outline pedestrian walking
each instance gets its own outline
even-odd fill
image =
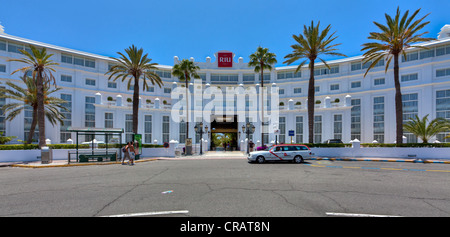
[[[125,165],[125,161],[126,157],[128,160],[127,164],[129,165],[134,165],[134,161],[135,151],[132,140],[131,142],[128,142],[126,146],[122,148],[122,150],[124,153],[124,157],[122,161],[122,165]],[[131,151],[131,155],[130,153]],[[131,160],[131,164],[130,163]]]

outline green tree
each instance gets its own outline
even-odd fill
[[[193,62],[187,59],[184,59],[177,64],[173,66],[172,73],[173,76],[178,77],[180,81],[184,81],[185,83],[186,97],[186,112],[187,110],[186,117],[186,137],[189,138],[189,119],[190,115],[189,104],[189,96],[188,89],[189,91],[188,83],[191,79],[192,77],[195,78],[199,79],[200,77],[198,74],[198,70],[200,70],[200,67],[196,66]]]
[[[130,88],[131,84],[134,83],[133,94],[133,123],[133,133],[137,134],[138,130],[138,120],[139,98],[139,83],[141,79],[143,82],[143,91],[145,91],[148,87],[147,79],[154,85],[157,84],[160,88],[162,85],[162,80],[155,72],[158,68],[156,67],[157,63],[151,63],[152,59],[148,58],[148,54],[144,54],[143,48],[138,49],[133,45],[126,49],[125,50],[125,54],[117,52],[120,56],[119,58],[110,57],[117,63],[109,69],[104,75],[110,74],[108,80],[116,81],[117,79],[121,78],[122,82],[128,80],[127,88]]]
[[[53,54],[47,54],[46,47],[39,50],[35,47],[33,45],[29,45],[31,53],[25,50],[18,50],[26,57],[19,59],[13,59],[7,60],[23,63],[27,65],[27,66],[17,69],[10,74],[14,74],[19,71],[25,73],[32,70],[32,78],[36,81],[37,97],[37,111],[39,131],[39,147],[45,146],[45,119],[44,96],[44,85],[48,85],[52,82],[56,87],[56,82],[52,72],[56,72],[53,66],[60,64],[54,62],[49,58],[53,56]]]
[[[421,37],[429,32],[417,33],[431,22],[421,22],[430,14],[428,14],[417,20],[414,19],[420,11],[420,9],[416,10],[410,17],[407,10],[402,17],[398,6],[395,18],[385,13],[386,25],[374,22],[381,32],[371,32],[368,38],[376,41],[363,44],[363,47],[361,51],[367,51],[362,55],[364,56],[363,63],[371,63],[364,76],[378,63],[383,59],[385,62],[385,72],[387,73],[388,68],[393,57],[394,59],[394,73],[395,95],[396,127],[396,140],[397,144],[401,144],[403,135],[403,113],[401,87],[399,77],[399,56],[402,54],[406,59],[406,54],[405,49],[410,48],[427,48],[420,46],[411,44],[434,40],[430,38]]]
[[[292,36],[297,43],[291,46],[293,52],[285,56],[286,61],[283,63],[291,64],[299,60],[303,60],[298,66],[295,72],[299,72],[304,65],[309,61],[309,66],[310,74],[308,90],[308,115],[309,137],[309,143],[314,143],[314,119],[315,85],[314,75],[315,61],[318,58],[329,70],[330,68],[326,61],[319,57],[321,55],[344,56],[345,58],[346,55],[336,52],[337,50],[336,46],[341,44],[333,44],[333,42],[337,37],[334,32],[330,34],[331,26],[330,24],[322,31],[319,30],[320,22],[315,26],[312,20],[310,27],[304,25],[303,35],[301,34]]]
[[[273,68],[272,66],[277,63],[276,54],[269,52],[269,48],[262,48],[260,45],[255,52],[249,56],[250,60],[248,64],[249,67],[254,67],[254,71],[261,74],[260,78],[261,84],[261,102],[260,106],[261,112],[261,142],[264,147],[264,138],[263,134],[264,134],[263,128],[264,122],[264,105],[265,107],[264,98],[264,70],[269,70],[270,72]]]
[[[7,82],[5,83],[12,89],[0,88],[0,98],[7,98],[18,101],[6,104],[2,107],[3,111],[8,114],[4,120],[10,121],[12,120],[25,109],[25,106],[29,106],[33,109],[32,116],[32,121],[28,138],[26,143],[30,144],[32,141],[36,126],[38,122],[38,116],[37,109],[38,105],[36,80],[30,77],[25,76],[20,78],[26,84],[26,88],[21,87],[15,83]],[[44,84],[44,101],[45,115],[52,125],[56,125],[59,121],[62,125],[64,124],[63,120],[65,117],[61,112],[61,110],[68,111],[64,106],[65,100],[56,97],[52,97],[49,95],[63,88],[58,88],[50,89],[49,84]]]
[[[421,119],[416,115],[413,119],[407,122],[403,125],[405,131],[412,133],[418,137],[424,142],[422,143],[428,143],[429,139],[439,133],[447,131],[449,127],[449,122],[445,119],[441,118],[437,118],[432,120],[428,123],[428,114]]]

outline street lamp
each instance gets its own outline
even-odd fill
[[[202,149],[202,142],[203,144],[202,140],[203,136],[204,133],[208,133],[208,126],[206,125],[203,131],[203,124],[201,121],[199,124],[199,128],[196,124],[194,128],[194,129],[196,133],[200,134],[200,154],[201,156],[203,154]]]
[[[242,126],[242,130],[244,134],[247,134],[247,154],[249,154],[249,147],[250,149],[249,144],[250,140],[249,139],[249,135],[254,133],[255,131],[255,126],[248,122],[249,123],[245,123],[247,124]]]

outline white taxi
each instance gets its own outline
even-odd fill
[[[305,159],[309,159],[311,156],[311,151],[308,146],[299,144],[282,144],[278,145],[274,145],[265,149],[260,151],[250,152],[247,158],[249,162],[263,163],[267,161],[292,161],[295,163],[303,163]]]

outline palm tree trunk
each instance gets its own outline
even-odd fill
[[[402,100],[401,87],[399,79],[399,54],[397,53],[398,54],[394,54],[394,75],[395,89],[396,93],[395,94],[396,126],[396,143],[398,144],[402,144],[403,142],[403,113]]]
[[[262,145],[260,146],[264,147],[264,104],[265,106],[264,99],[264,83],[263,72],[263,68],[264,64],[262,62],[261,65],[261,143]]]
[[[138,119],[139,101],[139,79],[140,75],[136,75],[135,78],[134,86],[133,101],[133,133],[136,134],[137,134],[138,130]]]
[[[41,148],[46,145],[45,138],[45,118],[44,97],[44,92],[43,77],[42,72],[41,70],[37,72],[37,112],[39,131],[39,148]]]
[[[309,135],[308,133],[309,139],[309,143],[314,143],[314,114],[315,104],[314,100],[315,96],[315,91],[314,70],[314,60],[310,60],[310,75],[308,91],[308,121]]]
[[[187,114],[186,119],[186,138],[189,138],[189,114],[190,116],[189,111],[190,113],[189,108],[189,95],[188,90],[189,92],[188,83],[188,79],[187,81],[188,76],[186,72],[185,73],[185,79],[186,95],[186,101],[187,111],[186,116]]]
[[[38,121],[37,116],[37,106],[33,106],[32,122],[31,125],[28,138],[26,143],[29,144],[31,144],[33,139],[36,126]]]

